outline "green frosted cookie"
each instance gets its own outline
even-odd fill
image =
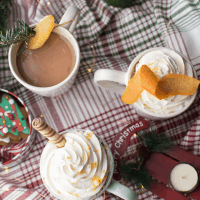
[[[15,98],[12,96],[7,94],[3,94],[1,98],[0,107],[0,138],[8,137],[13,139],[20,138],[27,138],[29,134],[30,129],[28,124],[21,111],[20,108],[16,102]],[[23,109],[25,109],[24,106]]]

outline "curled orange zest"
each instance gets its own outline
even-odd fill
[[[169,74],[163,77],[159,80],[153,72],[148,66],[144,65],[142,65],[142,66],[134,76],[129,81],[125,91],[121,98],[123,102],[127,104],[131,104],[137,101],[143,91],[144,90],[149,91],[148,92],[156,97],[161,100],[173,95],[193,95],[197,88],[200,83],[200,81],[194,78],[186,76],[187,75],[173,74]]]

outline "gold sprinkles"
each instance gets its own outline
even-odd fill
[[[93,192],[95,189],[96,188],[101,184],[99,183],[103,183],[102,182],[105,178],[105,177],[102,179],[99,178],[99,176],[93,176],[92,180],[91,181],[91,185],[94,181],[95,182],[92,186],[94,187]],[[95,183],[96,183],[96,184],[95,185]]]
[[[95,163],[91,163],[89,166],[89,168],[93,169],[91,168],[97,168],[98,164],[97,166],[97,162],[93,162]]]
[[[86,140],[90,140],[90,139],[94,133],[91,133],[91,134],[87,132],[87,134],[86,132],[87,136],[84,136],[88,139]]]
[[[86,159],[86,153],[83,157],[82,161],[83,163]]]
[[[83,174],[87,174],[87,172],[83,170],[79,171],[81,172],[78,172],[79,175]]]
[[[69,194],[74,195],[79,198],[81,197],[76,193],[76,194],[73,193],[68,191]]]

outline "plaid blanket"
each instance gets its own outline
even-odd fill
[[[111,146],[114,136],[129,122],[137,121],[139,117],[131,105],[125,105],[121,100],[119,95],[111,93],[96,86],[93,81],[93,74],[97,69],[106,68],[126,71],[130,63],[137,54],[151,47],[164,46],[172,48],[186,55],[193,64],[200,80],[200,40],[199,36],[200,30],[200,2],[197,0],[134,0],[132,6],[124,9],[109,6],[102,0],[17,0],[13,1],[13,5],[9,17],[8,26],[12,27],[17,18],[22,19],[29,24],[37,23],[44,16],[50,14],[54,16],[57,24],[69,5],[74,4],[81,9],[81,16],[74,35],[79,44],[81,52],[81,62],[79,71],[74,86],[65,94],[58,98],[44,98],[31,92],[22,86],[12,75],[8,65],[6,48],[0,48],[0,87],[8,90],[21,97],[35,117],[44,114],[44,120],[58,132],[68,129],[75,128],[88,128],[94,131],[103,138]],[[0,174],[0,195],[2,200],[17,200],[32,199],[36,200],[49,199],[56,199],[44,188],[39,171],[39,166],[40,156],[47,141],[44,137],[38,134],[36,143],[32,152],[29,156],[23,163]],[[173,140],[183,148],[200,156],[200,126],[199,109],[200,95],[199,90],[196,100],[188,110],[182,114],[174,118],[162,121],[151,121],[151,126],[166,132]],[[127,186],[137,191],[139,195],[139,199],[161,199],[150,191],[145,192],[140,194],[138,189],[131,183]],[[132,140],[125,155],[130,154],[135,148],[135,144]],[[106,192],[105,200],[117,200],[119,198],[111,194]],[[96,200],[103,200],[105,196],[101,196]],[[92,67],[95,62],[92,72],[87,71]]]

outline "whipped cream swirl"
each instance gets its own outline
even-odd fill
[[[82,131],[76,131],[65,133],[66,143],[63,148],[58,148],[49,142],[42,153],[40,170],[43,181],[45,185],[53,195],[60,199],[74,200],[87,199],[92,196],[99,192],[99,191],[105,183],[108,171],[107,168],[107,156],[104,148],[96,136],[92,131],[88,130],[84,132]]]
[[[135,70],[138,71],[139,69],[142,65],[146,65],[155,73],[158,78],[160,78],[168,74],[174,73],[175,74],[185,74],[185,67],[184,62],[181,56],[176,53],[175,51],[169,50],[168,55],[167,55],[160,51],[156,50],[155,51],[151,51],[147,53],[141,58],[136,66]],[[137,103],[143,108],[151,112],[158,114],[169,114],[183,109],[188,103],[191,97],[192,96],[182,95],[171,96],[165,99],[160,100],[146,91],[147,90],[144,90],[139,98],[136,103]]]

